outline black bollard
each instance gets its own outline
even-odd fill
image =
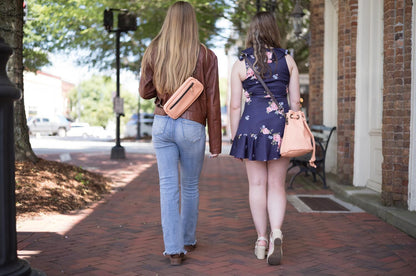
[[[12,49],[5,43],[3,38],[0,37],[0,276],[35,275],[46,275],[39,271],[32,269],[26,261],[18,258],[17,255],[16,215],[15,198],[15,165],[13,113],[14,109],[13,102],[21,97],[21,91],[14,86],[8,78],[6,71],[6,65],[9,58],[12,53]]]

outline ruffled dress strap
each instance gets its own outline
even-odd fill
[[[286,49],[278,48],[274,48],[274,52],[276,55],[278,60],[282,58],[288,54],[289,54],[289,51]]]
[[[251,55],[253,59],[254,57],[254,49],[252,48],[248,48],[244,50],[240,53],[239,57],[238,57],[240,61],[244,60],[244,56],[250,57]]]
[[[240,61],[243,60],[244,60],[244,55],[252,59],[254,59],[254,49],[252,48],[247,48],[240,53],[239,57],[238,57]],[[284,57],[285,55],[289,54],[289,51],[287,49],[277,48],[273,48],[273,52],[274,52],[278,60]]]

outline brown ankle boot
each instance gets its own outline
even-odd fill
[[[191,252],[194,251],[197,246],[196,244],[192,245],[185,245],[184,248],[187,252]]]
[[[182,265],[181,264],[185,256],[184,253],[179,253],[181,254],[177,254],[169,255],[170,260],[170,264],[174,266]]]

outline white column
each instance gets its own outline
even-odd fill
[[[366,186],[376,191],[381,192],[382,173],[381,169],[382,159],[382,138],[381,134],[382,124],[382,106],[383,66],[383,1],[377,0],[358,0],[358,9],[357,45],[356,66],[356,95],[355,118],[354,157],[354,171],[353,182],[354,186]]]
[[[324,43],[324,70],[323,93],[323,124],[330,127],[337,126],[337,99],[338,95],[337,91],[338,73],[338,1],[330,0],[325,0],[325,9],[324,20],[325,24]],[[336,148],[337,142],[337,132],[334,132],[329,144],[326,157],[326,171],[335,173],[337,168],[337,152]]]
[[[413,7],[412,30],[412,61],[411,70],[412,74],[411,97],[411,109],[410,132],[410,139],[409,162],[409,171],[408,194],[408,207],[410,211],[416,211],[416,68],[416,5],[413,3]]]

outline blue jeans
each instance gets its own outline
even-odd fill
[[[182,253],[187,253],[184,249],[184,245],[194,245],[196,242],[195,234],[198,217],[199,195],[198,183],[204,160],[206,136],[205,131],[205,126],[193,121],[180,118],[175,120],[167,116],[155,115],[152,130],[152,136],[154,148],[156,153],[159,175],[161,216],[164,242],[165,248],[164,255],[168,255]],[[179,195],[179,176],[180,178],[181,194]],[[181,198],[181,204],[179,207],[179,198]]]

